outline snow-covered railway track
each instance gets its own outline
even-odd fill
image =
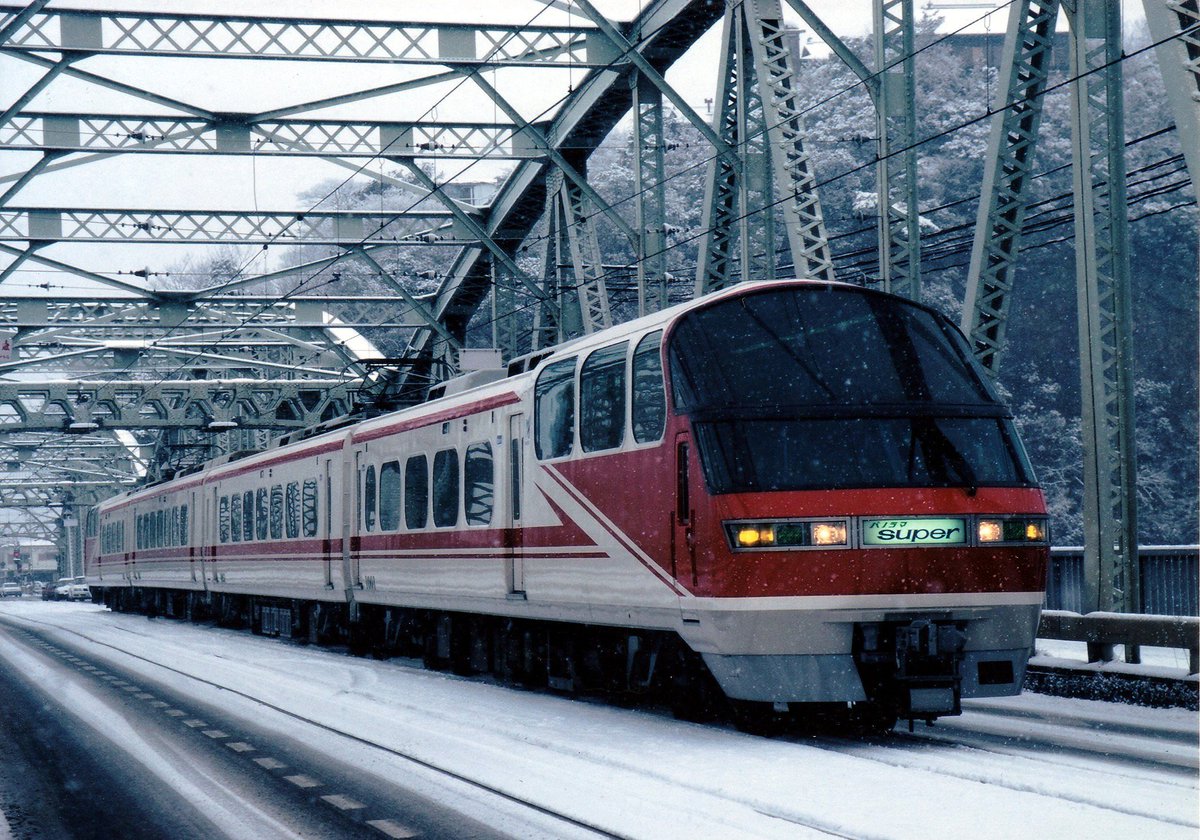
[[[446,796],[517,809],[520,801],[542,809],[543,826],[558,814],[562,833],[640,838],[815,837],[895,838],[1008,837],[1020,834],[1181,837],[1196,836],[1197,791],[1195,765],[1188,763],[1187,736],[1195,737],[1196,723],[1182,710],[1143,710],[1060,698],[1019,697],[1012,707],[973,704],[962,718],[876,741],[751,737],[726,727],[683,724],[656,712],[627,710],[441,674],[179,622],[138,618],[75,605],[61,610],[0,607],[0,618],[25,623],[150,680],[160,680],[267,729],[274,727],[384,778],[404,772],[435,788],[440,775]],[[1059,743],[1068,737],[1088,742],[1077,748]]]

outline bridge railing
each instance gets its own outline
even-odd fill
[[[1200,545],[1181,545],[1177,546],[1143,546],[1139,548],[1140,589],[1141,595],[1140,613],[1154,615],[1200,616]],[[1083,612],[1084,572],[1082,547],[1052,548],[1047,580],[1045,609]]]
[[[1189,674],[1197,674],[1200,669],[1200,618],[1189,616],[1146,615],[1096,612],[1084,615],[1060,610],[1043,610],[1038,633],[1039,638],[1087,642],[1089,662],[1106,662],[1114,659],[1114,647],[1122,644],[1126,649],[1126,660],[1130,661],[1129,650],[1136,651],[1142,646],[1184,649],[1189,652]]]
[[[1189,651],[1189,674],[1197,674],[1200,666],[1200,545],[1181,545],[1177,546],[1143,546],[1139,548],[1138,566],[1140,575],[1141,613],[1130,614],[1095,612],[1084,614],[1084,583],[1083,550],[1080,546],[1052,548],[1039,638],[1083,642],[1087,644],[1088,662],[1108,662],[1113,660],[1115,646],[1124,646],[1125,662],[1140,663],[1140,647],[1147,646],[1183,649]]]

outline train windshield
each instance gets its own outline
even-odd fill
[[[795,286],[743,295],[687,314],[675,328],[668,348],[675,408],[691,415],[709,487],[715,492],[884,486],[1007,486],[1032,484],[1032,476],[1004,408],[973,364],[962,336],[940,316],[899,299],[853,289]]]

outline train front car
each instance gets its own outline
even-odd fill
[[[687,312],[670,327],[666,340],[677,485],[675,571],[694,597],[686,599],[682,632],[730,698],[781,703],[852,702],[885,718],[927,719],[960,712],[960,698],[1018,694],[1038,622],[1049,550],[1044,501],[1006,409],[973,361],[961,332],[936,312],[894,296],[836,284],[779,282],[745,287]]]

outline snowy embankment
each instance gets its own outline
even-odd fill
[[[40,631],[153,681],[339,755],[368,773],[438,790],[469,813],[496,807],[471,786],[475,783],[620,836],[656,838],[848,836],[878,838],[1061,836],[1189,838],[1197,836],[1196,715],[1183,710],[1138,708],[1033,695],[972,705],[961,718],[875,742],[752,737],[725,728],[681,723],[654,711],[620,709],[430,672],[399,662],[379,662],[213,628],[111,613],[97,606],[24,601],[0,604],[0,620]],[[429,768],[439,768],[459,778],[450,782]]]

